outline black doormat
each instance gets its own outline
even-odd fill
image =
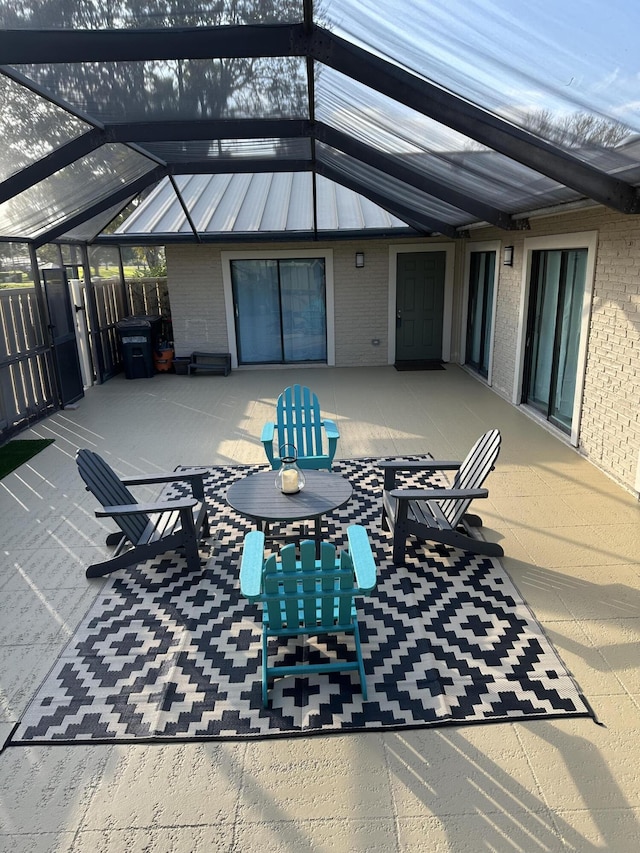
[[[19,440],[14,440],[5,445],[0,448],[0,480],[26,462],[45,448],[55,441],[51,438],[49,439]]]
[[[395,369],[399,371],[438,370],[444,370],[445,368],[441,360],[407,360],[405,361],[399,361],[394,364]]]
[[[352,482],[355,492],[349,504],[325,518],[323,537],[345,546],[347,525],[358,522],[367,528],[378,568],[377,587],[358,603],[359,619],[369,699],[363,702],[357,673],[346,672],[277,679],[270,690],[271,708],[261,707],[261,624],[259,607],[248,603],[239,593],[239,556],[244,536],[253,526],[229,508],[224,497],[230,483],[266,466],[212,467],[206,483],[212,523],[218,538],[216,552],[199,573],[189,573],[182,558],[171,554],[111,575],[77,631],[34,697],[11,737],[10,744],[113,742],[256,738],[423,727],[566,716],[593,716],[585,699],[499,561],[443,547],[433,550],[414,541],[409,545],[406,567],[392,566],[390,536],[380,528],[382,473],[375,459],[340,461],[333,468]],[[270,644],[275,659],[344,657],[354,650],[343,641],[296,638]],[[427,481],[414,475],[407,483],[417,485]]]

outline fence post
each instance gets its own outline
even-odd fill
[[[103,384],[105,369],[99,327],[95,297],[91,275],[91,270],[88,252],[87,245],[83,244],[82,248],[83,262],[85,273],[85,289],[89,319],[89,334],[90,344],[96,375],[96,380],[97,384]]]

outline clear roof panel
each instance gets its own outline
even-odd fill
[[[306,138],[286,138],[284,139],[243,139],[237,140],[223,139],[182,142],[144,142],[144,149],[163,160],[179,163],[207,159],[207,160],[270,159],[289,159],[309,160],[311,156],[311,141]]]
[[[25,3],[0,0],[0,25],[5,45],[11,45],[12,29],[27,30],[17,63],[34,61],[27,44],[37,38],[30,30],[112,31],[99,41],[108,57],[151,56],[129,52],[118,31],[252,24],[299,24],[312,7],[317,24],[441,90],[452,92],[462,106],[460,116],[469,120],[479,108],[508,123],[494,140],[474,126],[484,145],[446,126],[440,98],[423,99],[428,116],[403,105],[401,83],[388,97],[377,93],[375,66],[362,84],[315,60],[316,79],[309,86],[307,57],[103,61],[87,49],[70,57],[91,55],[96,61],[0,66],[0,180],[6,195],[35,180],[40,182],[0,205],[0,239],[38,239],[87,213],[95,215],[94,202],[103,202],[112,208],[71,229],[69,239],[89,239],[120,207],[111,196],[154,168],[156,158],[177,172],[199,173],[179,176],[183,200],[202,232],[253,234],[254,230],[304,230],[318,227],[350,229],[353,223],[366,222],[366,197],[334,187],[317,195],[316,218],[309,219],[310,188],[325,186],[306,169],[318,163],[321,170],[387,204],[386,209],[420,217],[460,228],[499,212],[516,215],[589,196],[625,213],[635,210],[635,192],[605,179],[597,171],[640,185],[640,52],[636,49],[640,4],[625,0],[542,0],[525,8],[504,0],[469,0],[464,6],[423,0],[364,3],[360,0],[154,0],[47,0]],[[292,130],[269,123],[268,138],[197,139],[215,131],[196,125],[202,119],[249,119],[245,134],[260,135],[259,119],[319,120],[372,150],[361,153],[336,138],[286,138],[286,133],[315,132],[312,124]],[[161,189],[173,198],[150,215],[151,231],[191,235],[191,225],[168,180]],[[135,122],[151,125],[156,120],[176,123],[146,143],[139,127],[119,127],[116,136],[132,143],[107,145],[83,157],[100,132],[81,139],[94,126]],[[562,161],[540,146],[530,146],[518,127],[552,143],[594,169],[562,169]],[[173,37],[154,33],[153,42],[174,54]],[[493,144],[534,165],[535,171],[493,149]],[[82,158],[49,176],[49,171],[75,154]],[[35,60],[60,58],[58,41],[48,56],[35,55]],[[247,174],[249,158],[259,161],[256,175]],[[331,51],[332,41],[319,39],[315,48]],[[262,48],[252,34],[247,43]],[[277,170],[302,168],[299,174]]]
[[[640,132],[640,105],[637,82],[640,72],[640,53],[637,48],[637,34],[640,29],[640,4],[626,0],[564,0],[539,0],[535,3],[514,5],[506,0],[467,0],[462,15],[460,5],[421,0],[396,0],[392,3],[365,4],[357,0],[324,0],[321,10],[329,28],[346,39],[353,41],[522,127],[571,150],[588,145],[608,148],[631,130]]]
[[[83,222],[67,232],[58,239],[81,242],[92,242],[96,236],[103,232],[120,212],[132,201],[131,197],[111,207],[105,211]]]
[[[365,196],[370,192],[383,195],[389,199],[391,210],[396,203],[415,212],[416,216],[421,215],[432,220],[458,226],[474,222],[474,217],[465,212],[446,203],[416,190],[410,185],[367,165],[324,144],[318,143],[316,147],[316,156],[319,161],[332,167],[348,180],[356,180]]]
[[[104,122],[141,121],[160,118],[166,120],[281,117],[286,118],[308,118],[306,63],[302,57],[264,58],[143,61],[131,62],[71,63],[17,67],[18,72],[83,114],[87,114]]]
[[[0,131],[2,135],[2,144],[0,148],[0,180],[4,180],[64,144],[81,135],[88,130],[90,126],[6,76],[0,73],[0,103],[2,107],[0,114]]]
[[[76,0],[72,3],[57,3],[45,2],[26,4],[21,7],[13,0],[0,0],[0,26],[10,28],[44,29],[72,28],[93,29],[171,27],[269,23],[296,23],[303,19],[303,0],[260,0],[256,2],[236,2],[232,3],[191,1],[158,3],[140,3],[135,0]]]
[[[537,207],[577,198],[577,194],[505,156],[485,148],[469,138],[329,68],[324,67],[317,76],[316,91],[316,118],[379,151],[394,156],[401,165],[409,167],[425,177],[430,177],[479,199],[483,199],[497,207],[520,211],[531,208],[533,201]]]
[[[114,192],[154,168],[155,163],[123,145],[109,144],[64,168],[42,181],[0,205],[0,236],[35,238],[85,210],[95,203],[107,198]]]

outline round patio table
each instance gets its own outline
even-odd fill
[[[314,528],[313,538],[319,543],[322,516],[345,505],[350,499],[353,491],[350,482],[340,475],[326,471],[304,470],[305,485],[302,490],[294,494],[285,494],[275,487],[276,471],[270,471],[253,474],[234,482],[227,491],[227,502],[233,509],[256,522],[259,529],[269,536],[269,524],[278,522],[283,523],[302,521],[312,521]]]

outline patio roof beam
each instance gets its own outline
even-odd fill
[[[458,237],[458,231],[454,226],[422,215],[413,208],[391,200],[385,196],[366,186],[356,179],[345,175],[328,164],[317,162],[315,166],[315,172],[363,196],[402,220],[413,228],[426,236],[430,236],[434,231],[452,238]]]
[[[168,174],[166,166],[158,166],[139,178],[124,186],[72,217],[50,229],[30,242],[37,248],[56,239],[62,235],[117,204],[137,195],[148,187],[156,183]]]
[[[203,174],[275,173],[290,172],[304,172],[313,170],[313,163],[309,160],[292,159],[288,160],[271,160],[247,158],[214,158],[216,159],[179,162],[174,162],[168,166],[169,174],[176,175]]]
[[[63,145],[0,183],[0,204],[35,185],[65,167],[95,150],[108,141],[103,130],[97,128],[89,131]]]
[[[315,126],[314,133],[317,139],[370,166],[454,207],[472,214],[480,220],[493,224],[503,229],[512,230],[516,229],[517,225],[509,214],[439,181],[405,166],[395,157],[371,147],[324,123],[318,122]]]
[[[144,237],[144,245],[159,245],[191,243],[229,243],[231,238],[236,243],[273,243],[273,234],[264,232],[235,232],[231,235],[219,232],[204,232],[200,231],[197,238],[191,233],[173,233],[151,234]],[[323,231],[319,239],[340,241],[389,239],[408,238],[416,239],[416,230],[407,225],[406,229],[373,229],[365,234],[360,231]],[[94,242],[103,245],[128,245],[139,246],[141,239],[139,234],[128,235],[122,234],[98,235]],[[313,230],[291,232],[287,237],[287,242],[305,242],[318,239],[318,235]]]
[[[307,42],[303,24],[259,24],[253,25],[117,30],[0,30],[0,55],[4,65],[114,62],[181,59],[244,58],[274,57],[305,54]]]
[[[199,237],[196,226],[190,213],[189,209],[173,176],[169,174],[168,178],[188,223],[195,238],[199,243]]]
[[[640,197],[635,188],[585,163],[563,150],[445,90],[317,26],[311,37],[314,58],[353,79],[391,98],[544,175],[606,206],[627,214],[640,212]]]
[[[195,119],[193,120],[171,120],[111,123],[105,125],[105,131],[109,141],[126,143],[156,141],[178,141],[232,139],[295,138],[308,137],[311,133],[311,125],[308,119]]]

